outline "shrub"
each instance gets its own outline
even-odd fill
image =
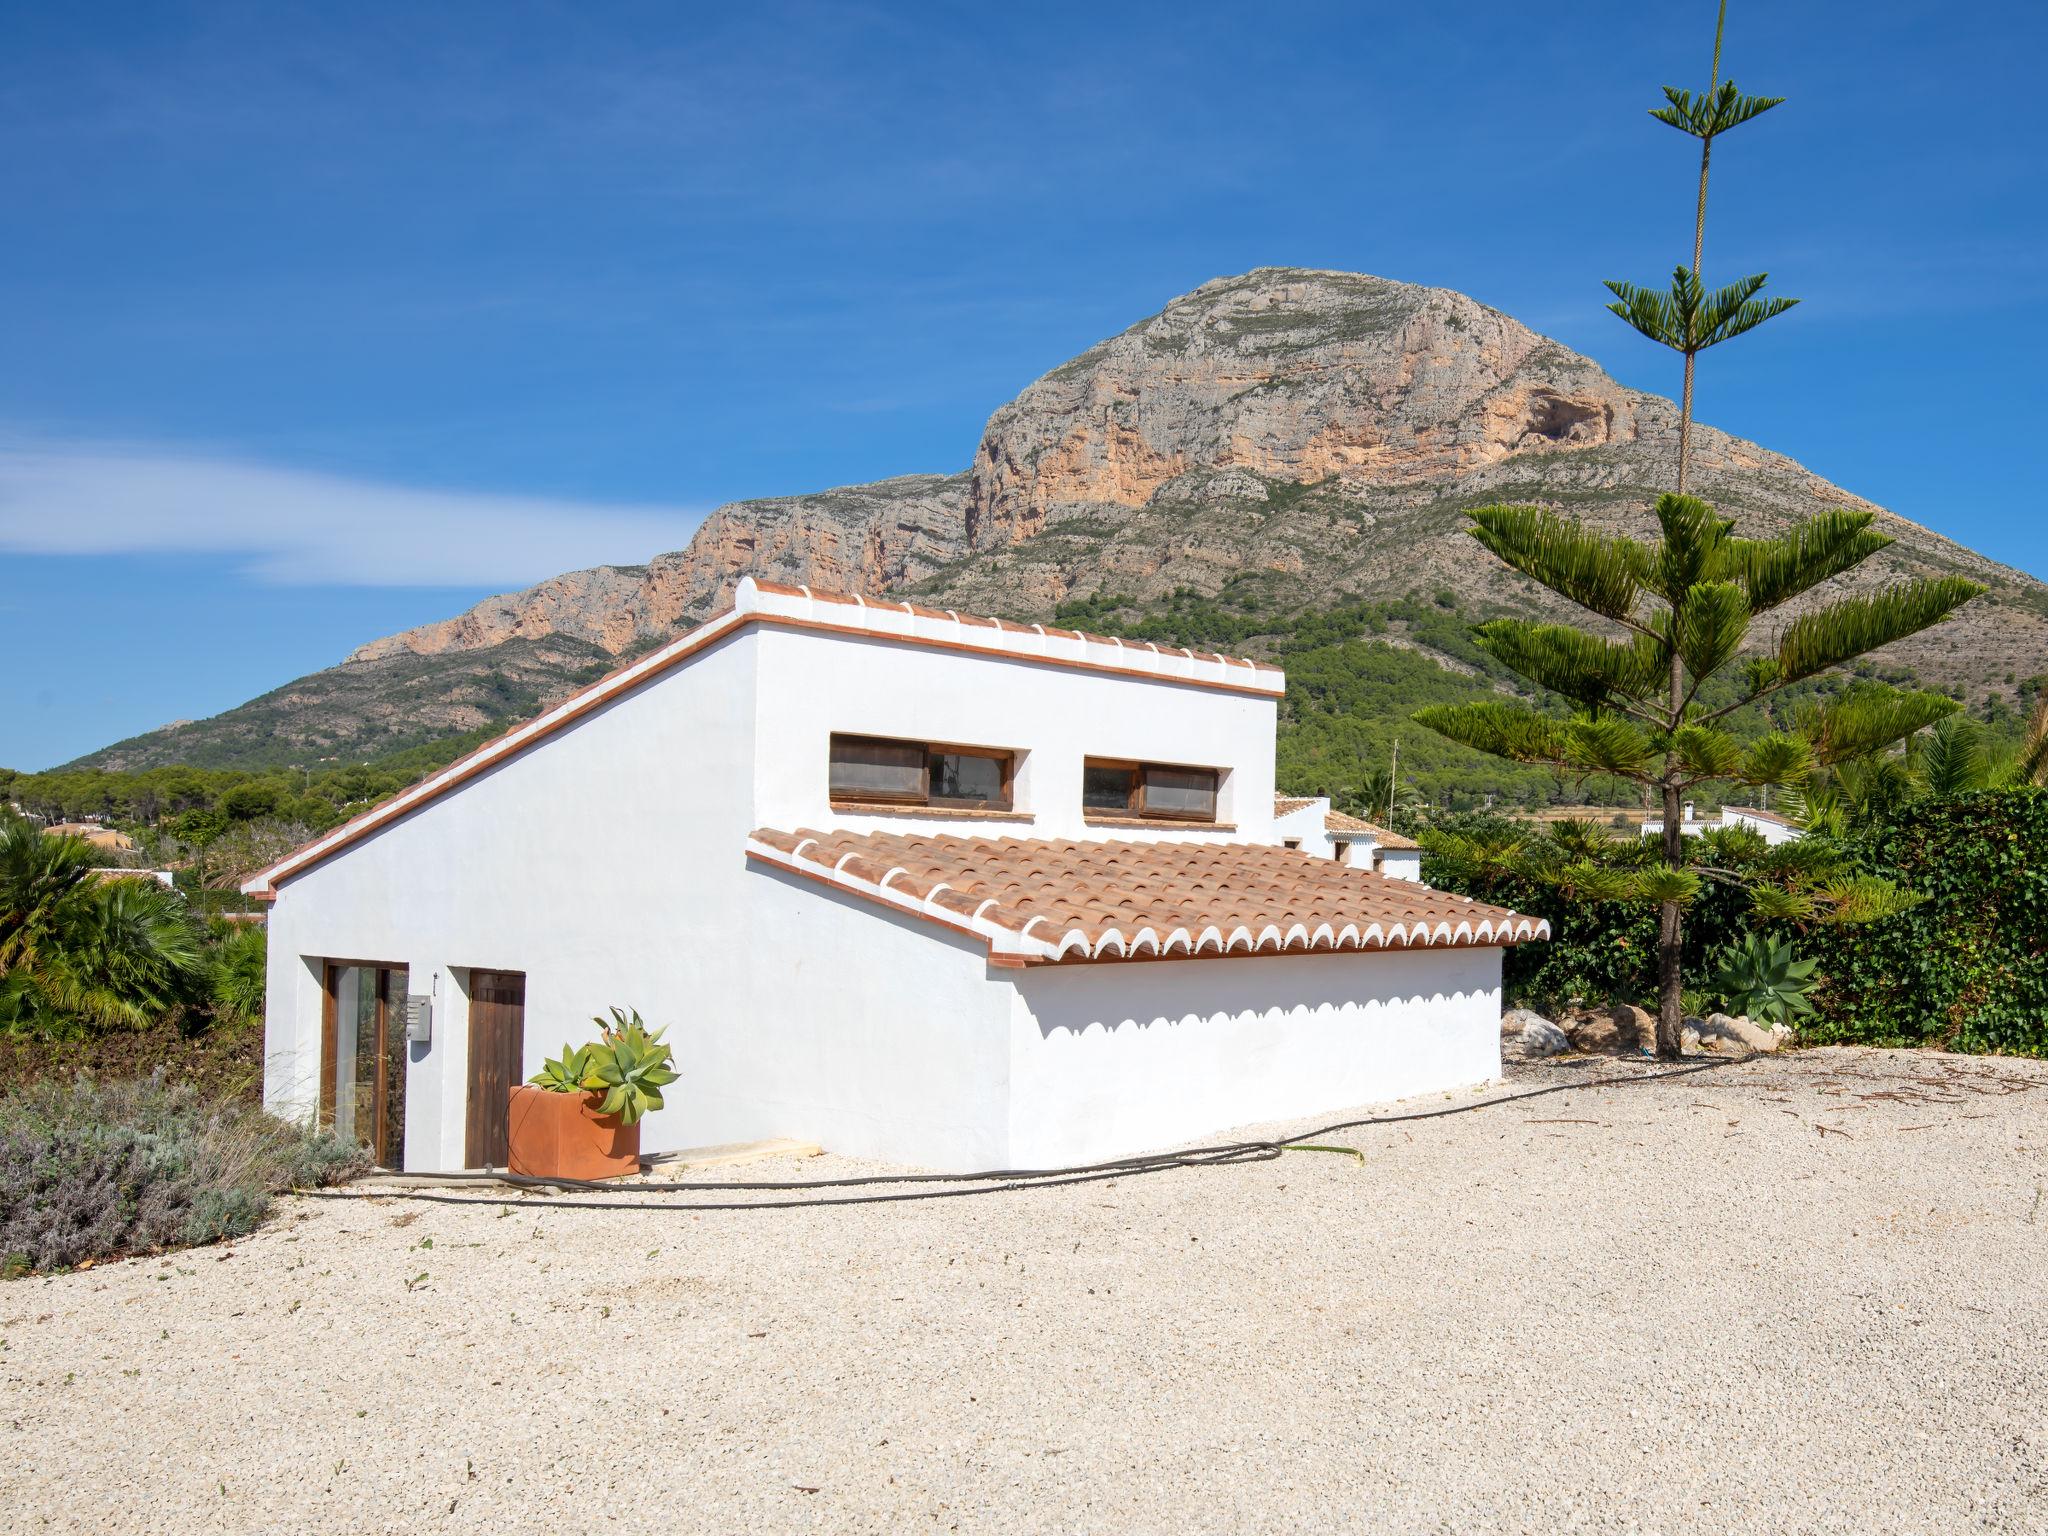
[[[2048,789],[2008,788],[1909,804],[1850,838],[1859,865],[1925,897],[1921,906],[1863,931],[1816,931],[1807,948],[1819,962],[1814,999],[1822,1017],[1800,1024],[1804,1039],[1890,1045],[1932,1045],[1959,1051],[2048,1056]]]
[[[368,1166],[362,1150],[327,1133],[313,1133],[246,1105],[210,1106],[185,1086],[158,1077],[108,1084],[85,1080],[34,1085],[0,1097],[0,1266],[8,1275],[64,1269],[89,1261],[214,1241],[247,1233],[267,1214],[272,1197],[288,1189],[338,1184]]]

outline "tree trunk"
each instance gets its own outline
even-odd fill
[[[1682,1012],[1682,964],[1683,912],[1677,901],[1661,902],[1658,942],[1658,1013],[1656,1029],[1656,1055],[1662,1060],[1677,1060],[1681,1054]],[[1665,863],[1674,869],[1684,867],[1681,790],[1669,780],[1663,786],[1664,818],[1663,840]]]

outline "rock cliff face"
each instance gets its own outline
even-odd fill
[[[1266,270],[1211,282],[1037,381],[992,417],[975,458],[967,537],[977,549],[1029,539],[1072,508],[1107,505],[1137,508],[1191,470],[1242,471],[1264,480],[1361,490],[1452,478],[1520,453],[1603,446],[1666,425],[1669,405],[1621,390],[1595,366],[1464,295],[1347,273]]]
[[[1351,273],[1264,269],[1211,282],[1037,380],[991,416],[967,471],[721,506],[683,550],[638,567],[573,572],[435,624],[364,645],[342,666],[293,686],[308,697],[381,698],[377,676],[405,658],[437,664],[406,669],[402,716],[421,712],[444,670],[453,689],[474,691],[478,664],[506,645],[521,644],[522,689],[535,681],[542,640],[616,658],[665,640],[716,611],[744,573],[1033,620],[1065,601],[1095,597],[1141,608],[1186,587],[1206,596],[1255,584],[1263,612],[1421,591],[1474,615],[1504,609],[1556,613],[1556,600],[1480,553],[1464,531],[1463,511],[1496,500],[1543,501],[1615,530],[1647,532],[1651,502],[1673,482],[1678,411],[1670,401],[1624,388],[1586,359],[1464,295]],[[1967,574],[1992,588],[1959,617],[1880,659],[1919,670],[1922,680],[1977,692],[2040,671],[2048,650],[2048,587],[1882,510],[1880,524],[1899,541],[1860,573],[1865,584],[1936,570]],[[1826,506],[1870,506],[1779,455],[1705,427],[1696,432],[1696,488],[1757,536]],[[180,727],[176,752],[160,732],[86,761],[180,760],[238,716]]]
[[[496,646],[510,639],[563,635],[584,640],[615,656],[699,622],[727,600],[740,577],[750,573],[839,590],[878,592],[924,578],[959,554],[967,489],[965,476],[912,475],[860,487],[727,504],[708,516],[686,549],[635,567],[603,567],[561,575],[519,593],[487,600],[455,618],[368,643],[351,654],[348,662],[366,662],[402,654],[431,655]]]

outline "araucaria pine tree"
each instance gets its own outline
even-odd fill
[[[1665,87],[1666,104],[1651,115],[1702,141],[1693,264],[1678,266],[1667,291],[1610,282],[1616,315],[1685,358],[1675,490],[1655,503],[1660,537],[1641,542],[1601,533],[1539,506],[1491,506],[1472,512],[1473,533],[1495,556],[1598,618],[1585,628],[1502,618],[1477,627],[1474,637],[1494,658],[1568,704],[1568,711],[1545,711],[1506,702],[1431,707],[1417,720],[1471,747],[1573,776],[1612,775],[1650,787],[1662,803],[1662,863],[1635,876],[1629,895],[1659,904],[1657,1055],[1676,1058],[1681,1044],[1683,912],[1700,890],[1700,873],[1688,867],[1681,830],[1682,797],[1696,785],[1715,781],[1798,787],[1819,769],[1892,746],[1958,707],[1942,695],[1871,686],[1847,690],[1830,706],[1804,710],[1797,729],[1741,740],[1721,722],[1737,711],[1946,618],[1983,588],[1960,578],[1913,579],[1824,604],[1810,599],[1761,635],[1757,623],[1890,544],[1869,512],[1834,510],[1804,520],[1772,538],[1737,537],[1734,521],[1688,493],[1694,374],[1699,353],[1770,320],[1795,301],[1758,297],[1767,279],[1759,274],[1708,292],[1700,278],[1709,165],[1714,138],[1776,106],[1780,99],[1745,96],[1719,75],[1725,0],[1715,37],[1713,78],[1703,95]],[[1857,922],[1895,911],[1864,882],[1813,915]]]

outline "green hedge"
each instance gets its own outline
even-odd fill
[[[1819,1015],[1801,1023],[1800,1034],[1808,1042],[1935,1046],[1965,1052],[2048,1056],[2048,789],[2010,788],[1909,805],[1850,835],[1842,846],[1855,867],[1886,877],[1928,899],[1904,915],[1869,925],[1754,924],[1818,963],[1813,999]],[[1425,856],[1424,877],[1434,885],[1550,920],[1553,938],[1509,949],[1502,976],[1507,1002],[1553,1012],[1570,1000],[1655,1002],[1655,911],[1629,904],[1572,902],[1552,888],[1491,870],[1462,872],[1431,853]],[[1687,914],[1684,964],[1687,987],[1704,988],[1711,954],[1752,926],[1742,888],[1714,881]],[[1467,818],[1446,825],[1484,831],[1486,819]]]
[[[2048,789],[2004,789],[1912,805],[1854,838],[1860,864],[1929,897],[1922,906],[1882,924],[1814,931],[1800,941],[1803,952],[1821,962],[1815,1000],[1823,1017],[1800,1028],[1806,1039],[1934,1046],[1961,1051],[2048,1056]]]

